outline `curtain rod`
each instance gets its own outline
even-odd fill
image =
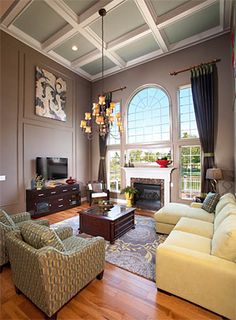
[[[106,94],[115,92],[124,90],[125,88],[126,90],[126,86],[118,88],[102,93],[105,95]]]
[[[173,74],[174,76],[180,73],[188,71],[194,68],[199,67],[206,64],[213,64],[221,61],[221,59],[214,59],[214,60],[202,63],[201,64],[192,66],[185,69],[180,70],[169,73],[172,77]]]

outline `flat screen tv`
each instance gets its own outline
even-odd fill
[[[37,157],[36,160],[36,171],[37,175],[41,175],[46,180],[64,179],[68,177],[68,160],[67,158],[53,157],[47,157],[45,158],[41,157]]]

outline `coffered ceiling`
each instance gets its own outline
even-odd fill
[[[219,35],[229,31],[232,7],[232,0],[106,0],[23,0],[16,1],[10,0],[1,0],[1,29],[8,33],[89,80],[95,81],[101,77],[101,50],[102,46],[101,35],[101,18],[98,13],[99,8],[106,8],[107,14],[104,18],[104,51],[105,57],[104,76],[109,75],[186,47]],[[73,46],[77,47],[76,51],[71,50]]]

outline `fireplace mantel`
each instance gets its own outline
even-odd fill
[[[131,178],[142,178],[159,179],[163,179],[164,181],[164,205],[165,205],[170,202],[170,189],[171,173],[173,169],[174,171],[174,167],[163,168],[155,167],[124,167],[122,168],[125,172],[125,176],[126,186],[130,185],[131,183]]]

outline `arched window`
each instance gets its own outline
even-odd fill
[[[130,101],[128,106],[127,123],[127,144],[134,144],[159,142],[166,141],[170,140],[170,103],[169,98],[166,92],[161,88],[157,86],[149,86],[145,88],[140,90],[134,95]]]

